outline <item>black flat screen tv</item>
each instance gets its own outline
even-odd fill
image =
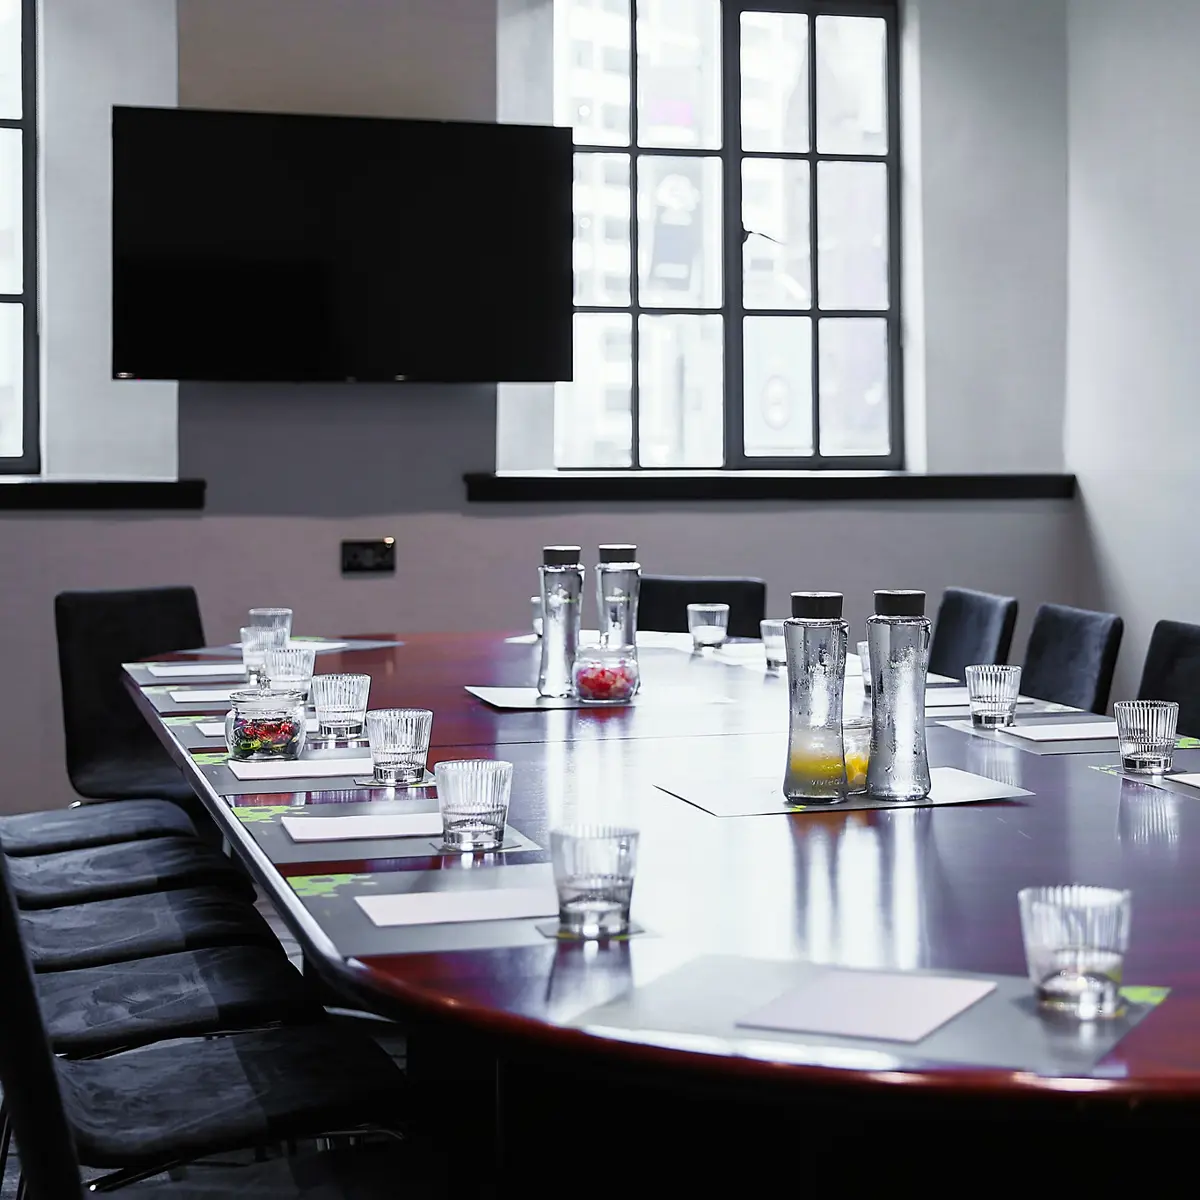
[[[113,373],[115,378],[229,381],[429,381],[466,382],[570,380],[572,371],[572,147],[570,130],[551,127],[117,107],[113,109]]]

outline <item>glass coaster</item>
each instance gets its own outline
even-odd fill
[[[448,846],[439,839],[428,843],[438,854],[449,856],[468,856],[473,857],[507,851],[522,850],[532,851],[539,848],[532,844],[527,845],[517,842],[507,841],[498,846],[485,849],[474,849],[474,850]]]
[[[626,933],[601,937],[584,937],[569,931],[563,931],[557,920],[538,923],[535,927],[540,934],[547,938],[554,940],[574,942],[603,942],[607,941],[618,942],[624,941],[647,932],[645,928],[635,922],[631,922],[629,929]]]

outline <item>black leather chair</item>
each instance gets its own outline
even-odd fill
[[[945,590],[938,612],[931,643],[929,671],[959,680],[965,679],[965,668],[970,665],[1007,663],[1018,612],[1017,599],[972,590],[952,587]]]
[[[687,606],[692,603],[727,603],[730,607],[728,636],[740,638],[759,638],[760,623],[766,616],[766,584],[762,579],[731,577],[695,577],[656,575],[643,575],[641,582],[638,610],[638,628],[658,632],[688,632]]]
[[[1138,695],[1139,699],[1175,701],[1179,704],[1178,733],[1183,736],[1200,737],[1200,625],[1164,620],[1157,623],[1153,631],[1146,657]]]
[[[1114,670],[1123,634],[1123,621],[1118,615],[1044,603],[1036,611],[1023,665],[1021,689],[1024,694],[1039,699],[1097,713],[1106,712]]]

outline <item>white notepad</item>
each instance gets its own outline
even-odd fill
[[[799,988],[786,992],[764,1007],[737,1022],[738,1026],[790,1032],[914,1043],[920,1041],[995,990],[996,984],[992,981],[898,973],[830,969]]]
[[[195,703],[206,703],[228,701],[234,688],[228,687],[218,689],[190,688],[174,690],[169,693],[171,699],[176,703],[182,704]]]
[[[227,764],[231,772],[240,780],[271,780],[300,778],[351,777],[367,777],[373,775],[373,762],[370,756],[360,757],[302,759],[291,761],[238,762],[230,760]]]
[[[1188,774],[1168,775],[1163,777],[1171,782],[1180,783],[1188,786],[1200,788],[1200,773],[1186,773]]]
[[[925,708],[964,707],[969,707],[969,696],[967,687],[940,687],[927,689],[925,697]],[[1034,699],[1027,697],[1018,697],[1018,705],[1029,705],[1034,703]]]
[[[237,678],[244,677],[245,671],[242,663],[199,663],[177,664],[152,663],[145,666],[150,675],[161,678],[214,677]]]
[[[224,737],[225,729],[224,722],[201,722],[196,725],[197,730],[203,737]],[[310,734],[318,731],[319,725],[316,719],[307,719],[306,724],[306,732]]]
[[[355,897],[356,901],[373,924],[380,927],[438,924],[554,916],[558,915],[558,899],[553,886],[533,888],[501,888],[409,893]]]
[[[1111,740],[1117,738],[1117,726],[1115,721],[1095,721],[1097,722],[1015,726],[1002,727],[1001,733],[1038,742],[1074,741],[1085,740]]]
[[[441,836],[443,828],[440,813],[377,815],[366,814],[335,817],[282,817],[281,823],[291,839],[302,843],[359,839],[421,837]]]

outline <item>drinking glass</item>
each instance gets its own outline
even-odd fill
[[[473,759],[438,762],[434,769],[440,811],[443,824],[443,849],[457,851],[483,851],[497,849],[502,844],[511,790],[512,764],[504,761]]]
[[[536,637],[540,638],[543,634],[543,608],[541,596],[532,596],[530,602],[531,606],[532,624],[532,628]]]
[[[760,634],[764,647],[767,668],[776,670],[786,666],[786,652],[784,638],[784,621],[777,619],[768,619],[760,622]]]
[[[871,691],[871,677],[869,651],[869,641],[861,641],[857,643],[857,654],[861,662],[863,686],[864,692],[869,695]]]
[[[698,651],[707,648],[720,647],[727,639],[727,631],[729,616],[729,605],[724,603],[692,603],[687,605],[688,627],[693,639],[694,650]]]
[[[1020,688],[1021,670],[1019,666],[997,665],[968,665],[964,671],[973,726],[979,728],[994,728],[1014,725]]]
[[[249,612],[249,626],[271,629],[278,631],[282,630],[281,639],[277,644],[282,647],[287,645],[291,635],[293,612],[290,608],[251,608]]]
[[[362,734],[371,680],[370,676],[361,674],[325,674],[312,677],[311,691],[318,724],[318,736],[325,740],[359,738]]]
[[[1114,709],[1117,725],[1122,768],[1128,775],[1160,775],[1171,769],[1175,745],[1179,706],[1174,702],[1138,700],[1115,703]]]
[[[266,686],[268,681],[265,659],[267,651],[276,647],[279,639],[276,631],[268,628],[249,626],[241,629],[240,634],[243,662],[247,680],[260,686]]]
[[[551,831],[551,854],[559,904],[560,933],[586,939],[599,939],[628,933],[630,925],[629,916],[638,849],[638,831],[630,828],[601,826],[580,826]]]
[[[265,654],[265,669],[267,678],[271,686],[278,689],[297,690],[307,694],[310,688],[315,665],[315,650],[310,648],[269,648]]]
[[[418,783],[424,778],[431,734],[433,711],[423,709],[403,708],[370,711],[366,713],[365,724],[373,762],[373,777],[375,782],[386,785]]]
[[[870,714],[852,719],[843,718],[843,747],[846,771],[848,794],[861,794],[866,792],[872,727]]]
[[[1114,1014],[1118,1008],[1124,955],[1128,947],[1131,912],[1131,891],[1078,885],[1024,888],[1018,895],[1023,938],[1029,974],[1040,1006],[1087,1021]]]

